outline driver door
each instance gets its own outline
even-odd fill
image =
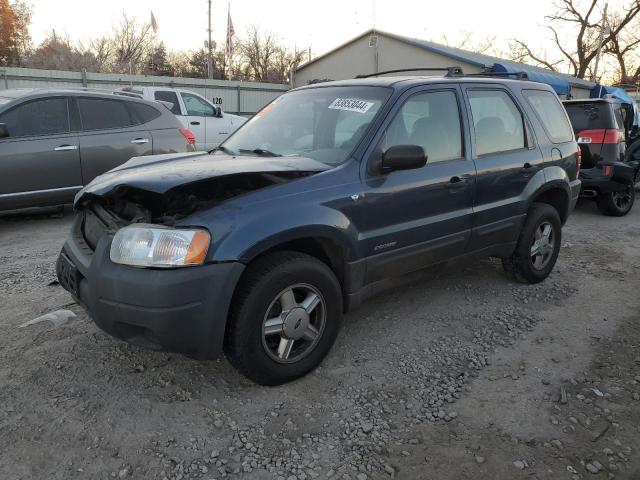
[[[189,126],[196,138],[196,148],[199,150],[210,150],[218,146],[228,134],[228,128],[225,128],[223,119],[215,117],[215,108],[208,101],[201,97],[192,93],[182,92],[180,94],[185,107]]]
[[[461,95],[459,89],[434,87],[414,91],[401,100],[393,118],[386,126],[366,172],[363,210],[362,242],[361,247],[367,258],[365,283],[372,283],[385,278],[411,272],[465,253],[471,234],[476,171],[464,133],[468,129],[461,113]],[[394,145],[417,145],[423,147],[427,157],[427,164],[421,168],[383,173],[371,170],[377,156]]]

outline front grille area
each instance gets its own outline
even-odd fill
[[[99,241],[107,232],[107,227],[93,211],[89,209],[85,209],[83,212],[82,229],[83,238],[92,250],[94,251]]]

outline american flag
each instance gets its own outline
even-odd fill
[[[158,25],[156,21],[155,17],[152,11],[151,12],[151,26],[154,33],[157,33],[158,29]]]
[[[230,6],[229,4],[228,15],[227,27],[226,40],[226,54],[228,58],[232,58],[234,51],[234,42],[235,32],[230,14]]]

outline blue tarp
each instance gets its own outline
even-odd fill
[[[638,104],[624,89],[617,87],[613,87],[600,85],[596,85],[591,91],[590,96],[592,98],[601,98],[606,95],[610,95],[624,103],[631,104],[634,109],[634,118],[633,125],[639,125],[639,120]]]
[[[569,79],[562,75],[556,75],[551,72],[547,73],[542,72],[538,69],[524,67],[519,65],[515,66],[504,63],[495,63],[492,68],[492,72],[507,73],[514,73],[523,72],[527,74],[529,80],[546,84],[552,87],[557,94],[567,96],[570,91]]]

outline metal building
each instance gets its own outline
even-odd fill
[[[417,67],[437,67],[460,66],[465,73],[496,72],[526,72],[530,80],[539,81],[551,85],[560,97],[588,98],[595,83],[552,71],[486,55],[446,46],[433,42],[410,38],[388,32],[372,29],[299,67],[293,75],[293,86],[301,86],[325,80],[335,80],[352,78],[359,74],[364,74],[387,70]],[[425,75],[424,71],[415,74]]]

